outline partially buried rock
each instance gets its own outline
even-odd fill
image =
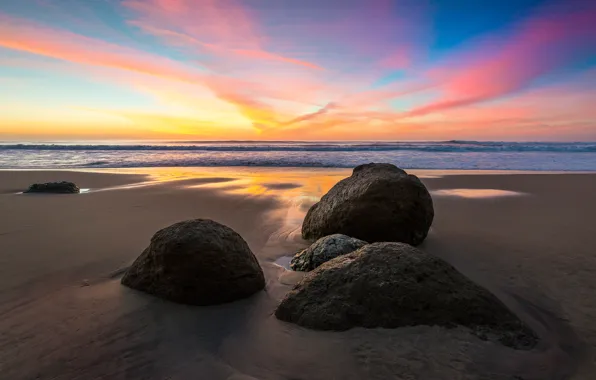
[[[122,278],[122,284],[175,302],[197,305],[209,305],[229,302],[247,297],[263,289],[265,285],[263,272],[256,258],[243,238],[231,228],[211,220],[195,219],[174,224],[155,233],[148,248],[138,257]]]
[[[296,271],[311,271],[328,261],[342,255],[350,253],[364,246],[368,243],[345,235],[339,234],[334,234],[325,237],[318,240],[309,247],[296,254],[290,262],[290,268]]]
[[[447,327],[465,326],[484,339],[495,339],[508,346],[516,348],[529,348],[536,344],[536,335],[494,295],[471,281],[446,262],[406,244],[398,243],[375,243],[364,247],[354,252],[329,261],[307,275],[286,296],[277,309],[275,315],[279,319],[317,330],[345,330],[357,326],[369,328],[381,327],[386,328],[419,325],[435,325]]]
[[[316,204],[311,207],[306,216],[302,228],[302,237],[308,240],[315,240],[331,234],[340,233],[370,242],[390,241],[419,245],[426,237],[434,217],[434,212],[432,199],[427,189],[418,178],[391,164],[371,164],[356,166],[351,176],[339,182]]]
[[[79,193],[80,191],[79,187],[75,184],[71,182],[61,181],[63,182],[55,182],[35,184],[31,185],[24,193],[53,193],[68,194]]]

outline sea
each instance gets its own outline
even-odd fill
[[[452,141],[314,142],[292,141],[215,141],[89,142],[54,142],[50,143],[0,142],[0,169],[108,168],[163,167],[229,167],[240,166],[273,167],[351,168],[363,163],[376,162],[389,162],[406,169],[566,171],[596,171],[596,142],[501,142],[457,141]]]

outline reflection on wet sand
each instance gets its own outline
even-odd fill
[[[288,168],[234,167],[160,167],[158,168],[131,168],[96,170],[91,172],[130,174],[141,174],[146,176],[147,181],[116,187],[108,189],[127,189],[160,184],[175,181],[188,188],[204,187],[224,190],[229,193],[251,195],[268,195],[281,196],[287,199],[297,196],[306,196],[318,199],[340,180],[351,175],[351,169],[323,168]],[[408,170],[408,173],[416,175],[423,180],[428,179],[439,179],[449,175],[510,174],[521,174],[517,172],[433,170],[419,170]],[[441,192],[436,195],[449,195]],[[100,189],[91,189],[95,191]]]
[[[147,171],[153,183],[180,181],[184,183],[191,181],[202,181],[186,187],[217,189],[229,194],[264,197],[273,197],[282,202],[286,206],[274,211],[275,217],[283,222],[269,238],[269,245],[289,243],[302,243],[301,232],[301,224],[308,209],[337,182],[350,175],[351,170],[341,169],[313,169],[261,168],[192,168],[174,169],[156,168]]]
[[[277,168],[245,167],[160,167],[158,168],[133,168],[96,170],[88,172],[131,174],[141,174],[146,176],[146,181],[125,186],[120,186],[116,189],[133,188],[168,183],[175,181],[188,188],[205,188],[220,189],[229,193],[260,196],[265,195],[279,196],[288,199],[298,196],[311,197],[317,200],[339,181],[351,175],[352,169],[334,168]],[[513,175],[524,174],[524,172],[508,171],[477,171],[412,169],[407,171],[423,180],[436,180],[450,176],[467,175]],[[468,197],[490,197],[512,195],[509,191],[490,189],[451,189],[437,191],[433,194],[440,196],[446,195]]]
[[[464,188],[460,189],[447,189],[431,191],[431,194],[435,196],[447,196],[451,197],[474,198],[494,198],[499,197],[520,196],[525,195],[524,193],[506,190],[494,189],[467,189]]]
[[[256,168],[208,168],[202,167],[200,168],[151,168],[117,169],[103,170],[104,173],[137,174],[142,174],[146,176],[146,181],[112,188],[118,190],[176,182],[188,188],[202,187],[220,189],[230,193],[250,195],[280,195],[287,199],[296,196],[310,196],[318,198],[340,180],[350,175],[351,170],[343,169],[320,169]],[[91,189],[96,191],[101,189]]]

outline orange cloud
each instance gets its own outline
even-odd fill
[[[280,127],[285,127],[298,123],[311,122],[315,119],[326,117],[330,114],[337,116],[341,115],[341,119],[345,121],[346,119],[362,121],[366,119],[390,122],[395,122],[398,118],[398,113],[390,109],[386,102],[400,97],[417,93],[431,87],[428,83],[421,82],[419,83],[414,82],[405,84],[391,85],[377,89],[345,94],[336,98],[338,100],[328,103],[317,111],[303,114],[281,124]],[[377,109],[373,112],[371,108]],[[379,111],[382,107],[383,111]]]
[[[68,32],[52,29],[22,20],[0,15],[0,46],[7,48],[82,64],[124,70],[204,86],[210,89],[215,96],[236,106],[240,113],[251,120],[259,131],[265,126],[270,127],[275,123],[276,119],[273,109],[261,101],[257,100],[256,96],[283,96],[282,92],[268,93],[266,87],[259,85],[254,85],[248,81],[206,73],[199,70],[166,58],[122,47]]]

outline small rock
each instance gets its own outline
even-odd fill
[[[61,181],[63,182],[55,182],[34,184],[29,187],[24,193],[51,193],[68,194],[79,193],[80,191],[79,187],[75,184],[71,182]]]
[[[367,242],[344,235],[340,234],[334,234],[321,238],[309,247],[296,254],[292,259],[290,263],[290,268],[296,271],[309,271],[313,270],[324,263],[332,259],[345,254],[350,253],[364,246]]]

